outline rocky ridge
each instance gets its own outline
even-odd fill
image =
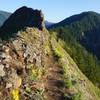
[[[2,41],[0,44],[0,100],[99,100],[99,89],[94,87],[94,85],[85,77],[71,58],[68,53],[64,50],[62,45],[61,44],[57,42],[56,37],[52,34],[54,33],[49,33],[45,28],[41,30],[37,27],[27,27],[23,29],[18,31],[15,36],[17,37],[15,38],[10,38],[9,41]]]

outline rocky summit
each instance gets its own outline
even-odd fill
[[[44,23],[44,17],[41,11],[39,10],[34,10],[31,8],[29,8],[24,6],[22,7],[17,10],[8,18],[0,29],[0,33],[1,37],[6,36],[4,35],[8,36],[13,34],[14,33],[15,33],[20,30],[24,29],[26,27],[35,27],[41,30],[43,30],[44,26],[45,26]]]
[[[99,100],[99,93],[100,93],[99,89],[95,87],[79,69],[77,65],[70,56],[64,49],[62,45],[63,41],[57,41],[56,37],[55,32],[50,33],[43,25],[43,18],[41,21],[41,16],[40,11],[35,10],[36,13],[34,13],[33,17],[29,16],[25,17],[27,15],[28,11],[33,12],[34,10],[30,8],[22,7],[13,14],[11,16],[5,23],[10,22],[11,26],[18,27],[13,23],[17,23],[18,19],[22,17],[23,13],[20,12],[24,12],[25,16],[23,16],[23,19],[32,18],[32,20],[25,20],[25,24],[23,20],[17,25],[22,29],[19,29],[16,33],[16,37],[13,37],[9,35],[10,32],[14,32],[8,29],[12,27],[8,26],[5,26],[8,24],[4,24],[6,30],[10,31],[7,33],[9,36],[9,40],[7,39],[8,40],[2,38],[2,40],[0,43],[0,100]],[[39,12],[38,20],[36,20],[37,16],[37,12]],[[32,22],[31,26],[28,25]],[[23,25],[25,25],[24,29],[23,29]],[[12,19],[13,17],[14,21],[10,19]],[[18,16],[20,17],[15,17]]]

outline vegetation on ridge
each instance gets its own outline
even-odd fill
[[[1,41],[0,46],[0,100],[52,100],[99,100],[100,96],[100,90],[92,84],[92,82],[88,80],[88,78],[83,74],[74,61],[70,56],[68,52],[64,51],[67,47],[66,43],[61,38],[60,40],[60,35],[54,32],[49,33],[45,28],[44,25],[42,30],[38,27],[33,26],[25,27],[25,28],[18,26],[23,29],[19,29],[18,27],[18,33],[17,31],[16,29],[17,25],[13,23],[11,26],[15,25],[14,27],[14,31],[16,31],[17,33],[13,33],[13,31],[13,30],[7,29],[8,25],[5,29],[9,31],[9,32],[5,32],[5,36],[9,37],[9,41]],[[37,9],[35,13],[37,15],[33,17],[38,16],[40,19],[38,23],[38,19],[34,24],[42,26],[43,19],[41,19],[40,10],[39,13],[39,17],[37,13]],[[27,12],[28,13],[33,12],[32,8],[22,7],[21,10],[22,13],[26,14],[26,10]],[[11,15],[15,19],[15,23],[17,21],[16,18],[15,14]],[[29,18],[28,22],[26,21],[29,26],[30,20]],[[14,37],[16,38],[12,38],[12,35],[16,36]],[[17,20],[20,20],[24,17],[20,17],[22,18]],[[12,34],[8,33],[11,32]],[[69,46],[68,49],[70,50]],[[9,19],[8,22],[10,22]],[[27,20],[27,16],[26,19]]]
[[[99,47],[96,49],[95,47],[88,47],[91,46],[98,46],[100,45],[94,45],[98,43],[99,43],[99,31],[94,31],[90,32],[92,31],[90,30],[95,28],[97,30],[99,29],[100,17],[100,15],[96,13],[92,12],[87,12],[85,13],[81,13],[83,14],[73,16],[57,24],[56,24],[50,28],[50,31],[55,31],[57,36],[57,39],[59,42],[60,38],[63,42],[64,40],[64,47],[66,50],[74,60],[77,64],[78,66],[85,75],[97,86],[100,87],[100,77],[99,79],[100,73],[100,62],[97,55],[93,55],[96,53],[92,52],[92,48],[95,50],[99,51]],[[87,44],[85,45],[85,43],[87,43]],[[90,45],[88,46],[86,46],[87,45]],[[97,36],[97,40],[96,38]]]

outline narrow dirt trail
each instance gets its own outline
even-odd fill
[[[44,79],[44,85],[46,90],[44,94],[45,99],[48,100],[64,100],[64,92],[63,94],[62,90],[64,86],[64,83],[62,79],[63,73],[64,73],[62,68],[57,64],[53,56],[49,56],[51,57],[47,57],[46,64],[46,68],[48,73],[46,75]]]

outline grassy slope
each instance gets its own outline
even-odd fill
[[[23,73],[21,77],[20,75],[21,80],[24,80],[20,83],[20,87],[18,89],[10,88],[10,91],[7,95],[5,94],[1,96],[1,100],[8,99],[7,97],[9,97],[9,99],[10,100],[11,97],[15,98],[14,100],[23,100],[28,99],[28,100],[32,99],[37,100],[98,100],[100,99],[99,96],[100,93],[98,88],[94,87],[94,85],[84,76],[75,63],[69,55],[63,48],[60,43],[59,44],[56,40],[56,37],[51,34],[46,30],[40,31],[38,29],[32,28],[27,28],[26,30],[18,32],[20,33],[19,37],[14,40],[15,42],[18,38],[18,41],[11,44],[15,47],[15,48],[18,53],[20,51],[17,51],[17,50],[20,45],[23,45],[20,42],[27,44],[28,48],[28,54],[30,54],[30,57],[33,57],[34,53],[39,54],[37,53],[41,53],[36,57],[40,56],[40,59],[37,59],[37,64],[35,65],[33,65],[33,63],[28,62],[25,69],[26,73]],[[2,92],[1,90],[1,94],[4,90],[6,91],[5,87]],[[24,59],[22,56],[20,59]],[[15,61],[12,63],[16,63],[16,59]],[[26,88],[23,88],[23,86],[26,86]],[[13,93],[12,97],[10,93]],[[11,49],[12,53],[13,55],[13,51]],[[12,57],[14,56],[12,55],[11,55]],[[8,78],[10,77],[9,75]],[[20,95],[19,93],[20,91]],[[26,95],[27,93],[27,97]]]
[[[66,50],[70,55],[76,63],[81,70],[96,86],[100,87],[100,77],[99,79],[100,73],[100,60],[98,59],[99,57],[99,44],[100,38],[99,40],[100,26],[100,14],[93,12],[85,12],[80,14],[72,16],[52,26],[51,29],[52,31],[56,31],[57,33],[57,37],[61,39],[65,42],[65,46],[64,47]]]
[[[59,61],[61,64],[65,72],[65,77],[68,76],[72,82],[73,80],[76,81],[76,85],[73,85],[72,88],[74,88],[76,92],[77,93],[81,93],[81,99],[84,100],[98,100],[100,99],[99,95],[100,97],[100,93],[99,89],[94,86],[86,77],[78,68],[78,67],[69,55],[61,46],[61,45],[58,44],[54,37],[53,39],[52,37],[51,41],[53,48],[57,56],[58,54],[60,59],[59,60]],[[79,100],[78,98],[77,100]]]
[[[59,39],[64,41],[64,44],[63,42],[65,50],[67,51],[76,63],[81,70],[93,83],[99,87],[100,85],[100,77],[99,79],[100,73],[99,74],[100,70],[100,66],[99,68],[100,65],[99,60],[91,53],[86,50],[80,43],[76,41],[75,36],[72,34],[75,34],[71,32],[68,28],[64,27],[57,27],[59,28],[55,28],[51,31],[54,31],[58,33],[54,33],[57,35],[57,39],[59,42]]]
[[[42,77],[38,80],[42,80],[43,83],[45,88],[48,89],[48,92],[44,92],[43,95],[46,99],[47,100],[58,100],[61,98],[57,96],[60,95],[63,93],[65,100],[67,99],[70,100],[99,100],[100,98],[100,90],[93,85],[82,72],[81,72],[76,64],[70,56],[63,48],[62,44],[63,44],[61,40],[60,44],[58,41],[57,43],[56,36],[53,34],[49,34],[48,31],[44,30],[44,32],[42,32],[44,39],[45,39],[43,43],[43,48],[42,48],[48,56],[44,56],[47,58],[45,58],[43,63],[44,63],[45,74],[44,76],[45,78]],[[33,38],[32,37],[36,35],[39,39],[38,34],[38,30],[34,29],[33,30],[33,36],[27,35],[29,34],[24,33],[22,37],[26,38],[25,41],[29,42],[27,43],[32,43],[34,44]],[[60,83],[56,84],[55,83],[59,78],[63,83],[64,81],[64,86],[60,86],[60,89],[57,85]],[[59,68],[65,72],[63,74],[57,73],[58,71],[59,73]],[[51,82],[53,81],[51,80],[55,80],[55,82]],[[60,91],[58,94],[57,91],[61,90]],[[41,70],[39,73],[41,74]],[[49,79],[48,77],[50,77],[50,81]],[[41,86],[37,88],[41,88]],[[54,58],[58,57],[57,58],[57,59]],[[54,87],[53,84],[55,84]],[[52,97],[51,95],[52,92]],[[55,90],[56,92],[54,92]],[[68,99],[69,98],[71,99]]]

